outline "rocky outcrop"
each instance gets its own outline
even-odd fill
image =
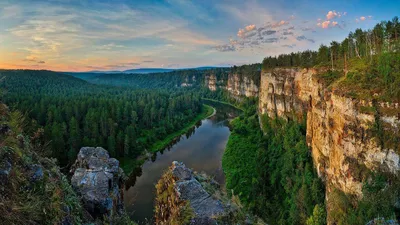
[[[108,152],[104,149],[100,147],[85,147],[81,148],[76,161],[71,170],[73,174],[71,181],[73,187],[81,197],[85,208],[93,217],[98,217],[102,218],[103,215],[111,216],[116,213],[120,213],[123,208],[123,191],[124,177],[122,169],[119,166],[119,161],[113,158],[110,158]]]
[[[205,85],[208,89],[212,91],[216,91],[217,89],[217,77],[213,74],[209,75],[206,75],[205,78]]]
[[[318,173],[326,182],[328,192],[333,188],[337,188],[346,193],[362,197],[362,184],[368,171],[383,171],[398,174],[400,170],[399,148],[383,145],[376,136],[375,124],[381,123],[385,130],[390,133],[398,136],[400,123],[394,111],[399,111],[397,104],[382,104],[386,107],[392,107],[391,114],[383,114],[378,117],[368,109],[374,107],[374,103],[347,97],[324,85],[324,82],[316,76],[320,72],[313,69],[276,69],[262,72],[259,103],[259,110],[261,114],[267,114],[271,117],[280,117],[289,118],[307,116],[307,141],[312,150],[313,161]],[[381,107],[382,103],[376,103],[377,107]]]
[[[194,75],[190,78],[191,77],[186,77],[183,82],[182,82],[180,86],[183,87],[191,87],[195,85],[197,81],[196,78],[196,76]]]
[[[155,216],[156,224],[162,225],[177,224],[206,225],[227,224],[265,224],[260,220],[250,215],[245,215],[241,212],[239,207],[230,201],[225,192],[221,191],[218,183],[204,174],[199,174],[186,167],[184,164],[174,161],[171,166],[162,177],[156,186],[157,192],[155,210]]]
[[[213,198],[203,187],[195,177],[192,170],[188,169],[184,164],[174,161],[170,169],[157,184],[156,216],[156,224],[173,224],[172,221],[178,221],[182,224],[217,224],[216,218],[226,215],[228,209],[218,200]]]

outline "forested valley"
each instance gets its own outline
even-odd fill
[[[111,155],[115,157],[129,157],[134,159],[146,150],[150,152],[158,150],[152,147],[169,134],[183,128],[199,114],[205,110],[202,105],[199,94],[177,90],[173,91],[151,90],[135,90],[128,88],[117,88],[94,85],[70,76],[48,71],[32,71],[26,70],[9,71],[0,71],[2,89],[6,91],[3,98],[9,106],[22,112],[29,118],[34,119],[27,124],[31,133],[41,136],[41,144],[48,147],[49,155],[58,159],[63,166],[73,162],[80,147],[85,146],[100,146],[108,149]]]
[[[379,121],[382,111],[375,106],[376,101],[400,102],[400,25],[396,16],[393,20],[381,22],[371,30],[365,31],[358,29],[341,42],[334,41],[328,45],[321,45],[317,51],[309,51],[266,57],[261,64],[256,64],[204,70],[182,70],[164,73],[144,74],[97,74],[78,78],[62,73],[35,70],[0,70],[0,87],[3,91],[1,97],[11,109],[20,111],[26,118],[21,125],[32,138],[32,144],[43,151],[43,155],[56,158],[61,166],[67,168],[74,162],[79,149],[84,146],[97,146],[106,148],[114,158],[130,158],[135,166],[141,166],[140,156],[147,153],[155,153],[163,148],[166,138],[210,114],[210,108],[203,105],[202,98],[226,102],[241,109],[245,112],[231,122],[231,132],[222,161],[227,191],[232,198],[238,197],[244,211],[253,213],[271,224],[297,224],[320,225],[326,224],[328,204],[333,209],[330,218],[338,224],[364,224],[375,217],[395,218],[399,213],[393,202],[398,197],[397,178],[387,173],[371,173],[361,165],[353,170],[361,176],[370,176],[362,185],[363,200],[332,188],[332,198],[327,201],[325,195],[327,188],[317,173],[306,138],[306,116],[301,120],[290,118],[269,118],[265,115],[259,115],[258,96],[234,96],[226,87],[231,74],[239,75],[239,83],[248,77],[257,87],[261,85],[261,68],[264,72],[279,68],[313,68],[323,72],[316,76],[325,83],[324,88],[354,99],[370,100],[374,106],[361,108],[369,112],[378,122],[370,125],[375,133],[374,137],[382,148],[389,146],[398,151],[398,138],[396,134],[386,135],[387,129]],[[215,90],[211,90],[206,82],[211,75],[215,76]]]

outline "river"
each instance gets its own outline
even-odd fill
[[[217,109],[215,115],[201,121],[187,133],[183,135],[168,147],[156,154],[149,160],[144,163],[141,170],[133,173],[127,183],[127,189],[124,194],[124,202],[126,210],[132,219],[142,224],[147,221],[152,222],[154,211],[155,185],[163,174],[172,163],[174,161],[179,161],[184,163],[189,167],[199,172],[203,171],[212,176],[221,184],[224,184],[224,176],[221,162],[224,150],[230,134],[230,130],[228,126],[230,120],[239,115],[240,111],[229,105],[208,101],[204,103]]]

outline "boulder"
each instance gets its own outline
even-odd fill
[[[206,190],[199,181],[198,175],[181,163],[174,161],[169,169],[160,180],[157,186],[156,215],[155,214],[157,224],[170,224],[174,221],[179,221],[183,224],[199,225],[220,224],[216,222],[220,218],[225,217],[230,213],[232,209],[221,201],[210,194]]]
[[[81,148],[76,161],[71,170],[73,174],[71,181],[71,183],[74,188],[81,197],[85,208],[93,217],[101,217],[104,215],[111,216],[114,212],[119,213],[123,210],[123,203],[122,194],[124,179],[124,175],[122,170],[119,166],[119,161],[113,158],[111,158],[106,150],[100,147],[84,147]]]

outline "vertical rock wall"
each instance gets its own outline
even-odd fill
[[[272,71],[263,71],[261,77],[259,105],[259,113],[274,117],[282,117],[286,118],[307,116],[307,141],[312,150],[313,161],[318,173],[326,182],[328,193],[331,187],[337,188],[348,194],[352,194],[362,197],[362,183],[365,175],[369,170],[390,172],[398,175],[400,168],[399,149],[383,148],[378,142],[372,127],[376,123],[374,114],[363,112],[361,108],[372,107],[372,102],[367,102],[338,95],[334,91],[326,89],[316,75],[318,71],[311,69],[276,69]],[[380,119],[384,126],[393,133],[398,134],[400,125],[398,118],[388,115],[382,115]],[[384,106],[399,110],[397,104],[384,104]]]

